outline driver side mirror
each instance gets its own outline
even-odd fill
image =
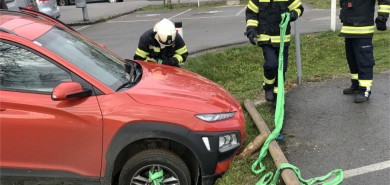
[[[84,90],[80,84],[76,82],[63,82],[55,87],[52,92],[51,96],[52,100],[57,101],[74,99],[86,97],[92,95],[92,90]]]

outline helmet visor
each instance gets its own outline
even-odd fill
[[[165,41],[163,41],[165,40],[161,38],[160,35],[157,35],[158,41],[160,44],[167,46],[172,46],[174,43],[174,37],[173,39],[172,35],[167,35]]]

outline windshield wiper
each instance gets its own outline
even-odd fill
[[[117,91],[118,91],[123,88],[128,87],[130,87],[135,84],[134,83],[136,80],[137,79],[135,74],[136,70],[136,65],[135,67],[134,63],[131,62],[127,60],[126,59],[125,66],[126,79],[128,79],[130,80],[126,82],[119,86],[116,90]]]
[[[130,87],[134,84],[130,81],[128,81],[119,86],[116,90],[116,92],[123,88],[128,87]]]

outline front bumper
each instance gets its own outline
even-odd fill
[[[242,136],[241,136],[239,131],[232,131],[230,132],[204,132],[200,133],[198,132],[189,134],[189,140],[197,142],[193,143],[196,147],[192,149],[198,159],[201,168],[202,184],[214,184],[215,180],[221,176],[228,169],[231,162],[234,156],[237,152],[240,149],[241,145],[239,145],[229,150],[220,153],[219,146],[219,136],[234,133],[237,135],[240,144],[241,144],[241,140]],[[210,147],[207,147],[207,144],[201,139],[207,137]]]
[[[221,177],[222,177],[223,174],[212,174],[214,175],[202,176],[201,182],[202,180],[202,185],[214,185],[216,180]]]

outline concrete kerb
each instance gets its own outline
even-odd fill
[[[119,14],[106,17],[102,17],[97,20],[91,21],[86,21],[70,23],[67,23],[67,25],[72,26],[78,26],[91,25],[104,22],[109,20],[113,19],[130,14],[134,13],[140,9],[142,9],[140,8],[138,9],[137,9],[127,12],[121,13]]]
[[[251,116],[257,127],[260,132],[260,133],[264,133],[269,135],[271,132],[265,123],[260,114],[255,107],[251,100],[245,100],[244,105],[248,112]],[[287,159],[276,141],[275,140],[270,143],[269,148],[269,153],[270,153],[276,167],[278,167],[282,164],[284,163],[288,163]],[[281,172],[281,176],[286,185],[299,185],[301,184],[293,170],[286,168],[288,169],[285,169]]]

